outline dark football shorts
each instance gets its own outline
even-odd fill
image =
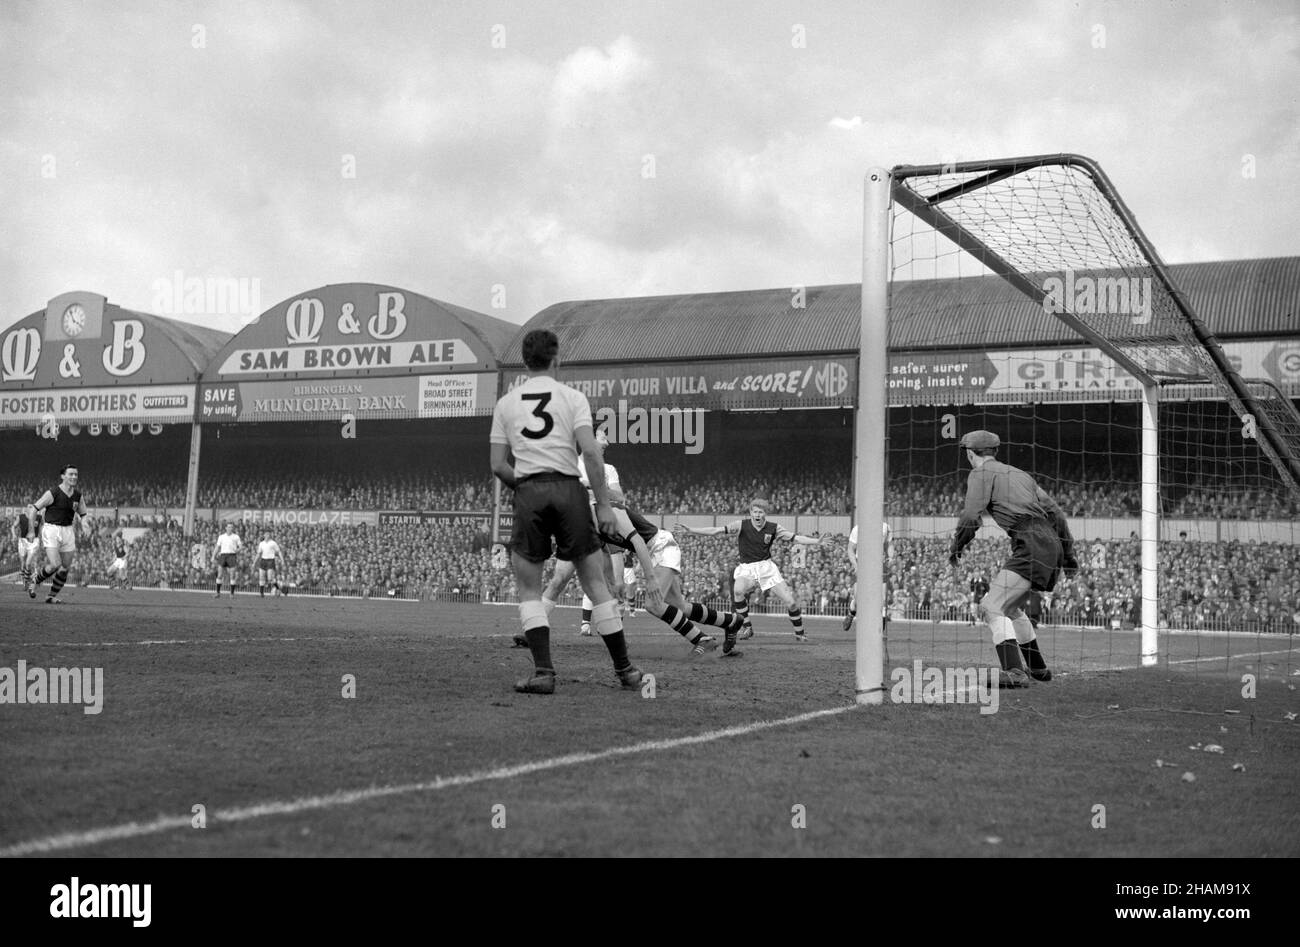
[[[227,554],[219,554],[218,559],[218,567],[235,568],[237,565],[237,554],[233,553]]]
[[[274,571],[276,566],[275,567],[276,559],[259,559],[257,569],[265,571]]]
[[[1064,556],[1061,544],[1055,529],[1047,520],[1028,518],[1008,531],[1012,544],[1012,554],[1004,568],[1028,580],[1033,591],[1048,592],[1053,590],[1060,574]]]
[[[554,553],[558,560],[576,561],[599,550],[602,545],[594,526],[586,490],[577,477],[547,473],[525,477],[516,485],[513,500],[514,515],[511,542],[512,551],[531,562],[543,562],[552,555],[552,536],[555,540]]]

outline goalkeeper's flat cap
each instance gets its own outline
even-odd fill
[[[1000,439],[995,433],[983,430],[969,432],[962,437],[960,442],[961,446],[970,449],[996,448],[1000,446]]]

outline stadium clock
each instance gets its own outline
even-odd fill
[[[62,318],[62,327],[66,335],[74,337],[80,334],[85,327],[86,319],[86,313],[82,305],[78,303],[71,303],[64,311]]]

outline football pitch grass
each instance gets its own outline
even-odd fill
[[[215,856],[1294,856],[1300,853],[1300,723],[1300,662],[1292,637],[1260,635],[1162,636],[1160,664],[1138,669],[1136,632],[1040,631],[1056,680],[1001,694],[994,714],[973,703],[854,705],[853,640],[837,620],[807,620],[811,641],[796,643],[783,616],[761,616],[741,658],[691,657],[684,640],[644,613],[627,622],[632,659],[655,677],[654,694],[619,689],[600,639],[578,637],[576,610],[558,610],[552,640],[560,683],[553,697],[517,695],[511,686],[531,668],[528,652],[510,647],[518,626],[515,607],[283,597],[70,589],[63,607],[43,605],[9,584],[0,589],[0,668],[103,668],[102,713],[71,704],[0,704],[0,854],[84,857]],[[968,625],[890,624],[886,686],[894,668],[989,666],[995,659],[985,631]]]

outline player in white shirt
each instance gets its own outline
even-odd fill
[[[265,532],[257,547],[257,569],[259,593],[263,598],[269,582],[274,594],[284,594],[283,590],[277,580],[276,569],[276,559],[283,561],[283,557],[281,549],[276,541],[272,539],[269,532]]]
[[[235,595],[234,586],[235,570],[237,566],[237,555],[243,548],[241,539],[235,532],[234,523],[227,523],[224,532],[218,535],[215,542],[212,562],[216,567],[216,594],[219,598],[223,575],[228,576],[231,598]]]
[[[552,577],[543,592],[542,599],[549,616],[564,589],[576,573],[576,568],[571,561],[557,560]],[[603,548],[608,555],[609,567],[606,571],[606,580],[615,599],[622,600],[622,589],[618,581],[623,573],[623,550],[607,545]],[[612,464],[603,463],[607,488],[613,501],[622,494],[618,471]],[[580,635],[591,636],[592,600],[585,593],[582,599]],[[594,517],[595,500],[585,466],[579,464],[580,481],[587,491]],[[602,459],[610,441],[604,431],[596,431],[596,441],[601,449]],[[514,638],[516,646],[527,647],[524,636],[519,635]]]
[[[848,539],[848,557],[852,565],[855,578],[858,570],[858,558],[857,554],[858,540],[858,528],[855,522],[850,531]],[[894,556],[891,528],[887,522],[882,522],[882,532],[884,547],[884,557],[887,562],[892,560]],[[856,584],[855,591],[850,600],[849,611],[844,621],[843,626],[846,631],[851,628],[856,617]],[[883,621],[887,626],[888,620],[888,581],[883,585]]]
[[[550,651],[549,620],[542,598],[542,570],[554,544],[556,559],[574,561],[582,587],[593,603],[592,622],[608,648],[619,682],[627,689],[639,688],[643,674],[629,660],[618,605],[609,590],[604,571],[602,543],[592,519],[586,492],[579,479],[577,446],[591,481],[600,531],[614,534],[617,523],[610,503],[599,446],[595,439],[589,402],[583,394],[557,380],[558,338],[550,330],[532,330],[523,338],[522,355],[529,377],[497,401],[490,436],[491,468],[495,476],[514,490],[511,553],[519,599],[520,620],[535,664],[534,675],[515,684],[522,693],[553,694],[556,674]]]

